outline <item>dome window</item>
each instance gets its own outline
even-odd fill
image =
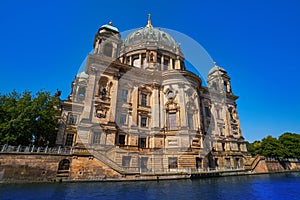
[[[138,56],[134,56],[133,59],[133,66],[136,67],[140,67],[140,60]]]
[[[111,43],[108,43],[104,45],[104,47],[103,54],[109,57],[112,57],[113,49],[113,47]]]

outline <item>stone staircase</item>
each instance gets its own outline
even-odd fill
[[[69,170],[58,170],[56,176],[56,178],[60,178],[65,179],[69,178]]]
[[[194,156],[188,155],[189,154],[184,154],[180,156],[179,159],[180,166],[178,167],[182,168],[187,169],[195,168],[196,164],[196,160],[195,160]]]
[[[256,157],[252,158],[252,157],[247,159],[246,163],[245,164],[245,170],[254,170],[257,165],[260,161],[265,159],[265,157],[263,156],[257,155]]]
[[[114,170],[121,174],[125,174],[125,170],[115,162],[99,151],[94,150],[92,153],[93,156],[97,159],[105,164]]]

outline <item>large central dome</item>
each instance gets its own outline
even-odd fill
[[[149,17],[147,26],[134,31],[129,34],[124,41],[124,46],[127,47],[140,47],[151,46],[155,46],[159,48],[166,49],[173,51],[179,46],[175,41],[172,36],[169,35],[169,34],[162,30],[158,28],[153,28],[152,23],[151,25],[150,15]]]
[[[167,47],[171,49],[175,49],[177,45],[174,39],[167,33],[158,28],[148,27],[149,26],[142,28],[135,31],[134,31],[128,35],[124,42],[124,45],[127,46],[134,46],[140,44],[150,44],[161,45]]]

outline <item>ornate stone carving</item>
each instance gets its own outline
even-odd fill
[[[99,118],[106,118],[107,113],[108,109],[109,108],[98,108],[96,111],[96,116]]]

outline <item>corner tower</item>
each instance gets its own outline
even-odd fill
[[[100,27],[96,35],[95,36],[93,46],[94,50],[94,54],[98,54],[106,56],[106,57],[116,59],[119,55],[119,48],[121,43],[122,43],[120,34],[118,28],[114,27],[111,22],[108,24],[106,24]]]

